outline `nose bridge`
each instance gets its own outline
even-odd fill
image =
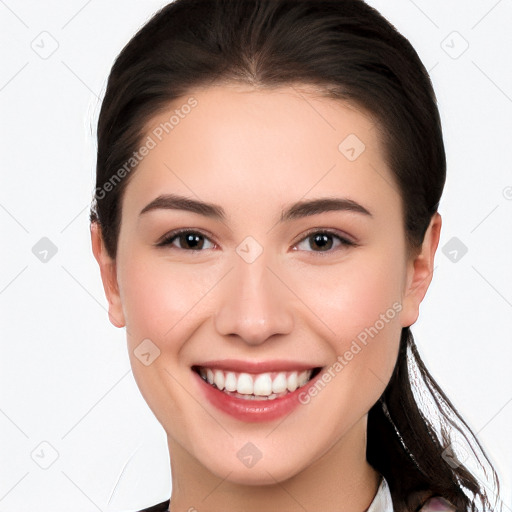
[[[254,259],[244,258],[243,254],[235,259],[235,267],[224,283],[222,290],[222,298],[215,316],[215,325],[218,332],[223,335],[236,335],[249,344],[255,345],[263,343],[266,339],[275,334],[287,334],[293,329],[293,316],[291,310],[291,303],[287,295],[285,287],[268,267],[269,260],[264,252]]]

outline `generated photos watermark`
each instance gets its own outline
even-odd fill
[[[381,313],[373,325],[362,330],[352,342],[349,348],[342,355],[338,355],[337,359],[330,367],[323,371],[321,376],[316,382],[298,395],[299,402],[304,405],[310,403],[311,399],[319,394],[336,375],[342,371],[356,355],[360,353],[364,347],[368,345],[369,339],[373,339],[402,309],[402,304],[396,301],[385,313]]]
[[[131,171],[135,169],[140,162],[162,141],[164,137],[172,131],[198,104],[197,99],[191,96],[186,103],[175,109],[167,121],[161,123],[152,130],[151,134],[147,135],[145,141],[119,169],[100,187],[95,188],[95,196],[96,200],[101,200],[119,184]]]

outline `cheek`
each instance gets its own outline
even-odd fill
[[[354,337],[377,323],[378,329],[382,329],[381,315],[385,315],[386,325],[393,321],[398,322],[397,312],[400,308],[402,275],[400,266],[393,257],[383,258],[381,253],[374,256],[369,251],[366,255],[357,256],[341,265],[312,267],[301,272],[301,281],[296,281],[306,302],[331,329],[331,334],[341,341],[347,342],[347,337]]]
[[[175,419],[186,413],[188,402],[186,394],[182,387],[187,377],[188,368],[179,368],[179,357],[182,347],[193,334],[204,313],[205,298],[218,280],[215,275],[215,270],[208,272],[190,265],[180,265],[161,258],[149,257],[144,252],[135,249],[124,252],[131,257],[119,260],[118,270],[121,298],[125,317],[129,354],[134,377],[141,392],[152,411],[163,425],[179,424]],[[144,353],[149,353],[149,361],[144,362],[142,358]]]
[[[162,258],[146,258],[133,252],[133,258],[120,265],[119,278],[121,295],[127,330],[132,338],[150,338],[159,344],[172,344],[174,340],[183,338],[183,331],[192,320],[201,314],[204,299],[219,280],[217,269],[211,266],[207,269],[198,265],[172,263]]]
[[[340,362],[335,373],[343,373],[344,386],[354,387],[360,396],[363,389],[368,388],[368,393],[372,394],[385,386],[391,376],[397,356],[401,330],[400,320],[402,267],[399,258],[388,252],[389,256],[383,257],[386,251],[381,250],[363,252],[340,265],[313,268],[302,273],[299,292],[321,323],[315,320],[318,325],[326,325],[328,329],[321,328],[334,360]]]

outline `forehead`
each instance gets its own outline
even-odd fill
[[[146,127],[143,142],[150,142],[152,148],[140,162],[126,192],[126,201],[139,207],[159,194],[175,192],[214,202],[221,202],[236,209],[254,204],[260,209],[264,201],[270,209],[288,202],[308,196],[356,195],[364,203],[381,202],[382,209],[401,202],[392,174],[386,165],[378,127],[370,115],[350,104],[323,96],[311,89],[293,86],[265,89],[235,85],[221,85],[196,90],[172,102],[166,110],[153,117]]]

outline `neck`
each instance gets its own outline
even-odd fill
[[[215,475],[211,472],[179,444],[169,438],[172,481],[171,512],[185,511],[232,512],[258,512],[269,510],[279,510],[285,512],[304,512],[304,510],[321,510],[325,512],[359,512],[367,510],[376,494],[380,480],[380,474],[366,462],[366,416],[324,453],[303,470],[282,481],[264,485],[244,485],[229,481],[229,474],[223,478]]]

